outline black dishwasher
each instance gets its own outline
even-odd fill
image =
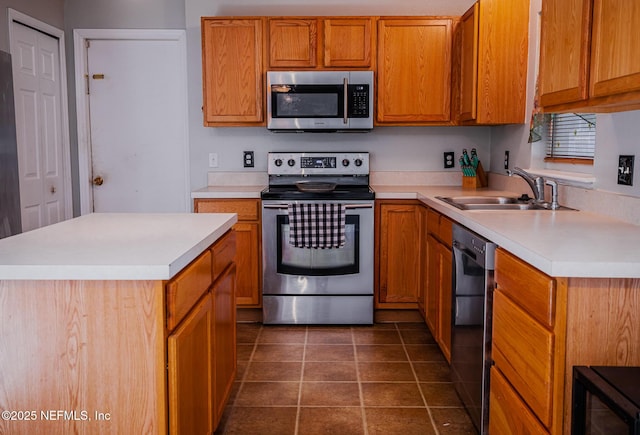
[[[496,245],[460,225],[453,225],[453,305],[451,367],[452,382],[479,433],[486,434],[488,430],[489,378],[491,363],[491,333],[495,251]]]

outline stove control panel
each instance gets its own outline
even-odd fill
[[[284,152],[273,152],[268,154],[268,175],[369,175],[369,153],[365,152],[350,152],[346,153],[322,152],[288,153]]]

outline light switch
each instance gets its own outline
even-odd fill
[[[214,168],[218,167],[218,154],[216,153],[209,153],[209,167]]]

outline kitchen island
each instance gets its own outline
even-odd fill
[[[235,376],[235,234],[231,229],[238,217],[234,214],[92,214],[0,240],[0,431],[13,434],[121,433],[214,432]]]

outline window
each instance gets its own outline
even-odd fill
[[[576,163],[593,164],[595,150],[596,114],[560,113],[547,115],[545,120],[546,130],[546,146],[545,161],[571,161],[571,163]]]

